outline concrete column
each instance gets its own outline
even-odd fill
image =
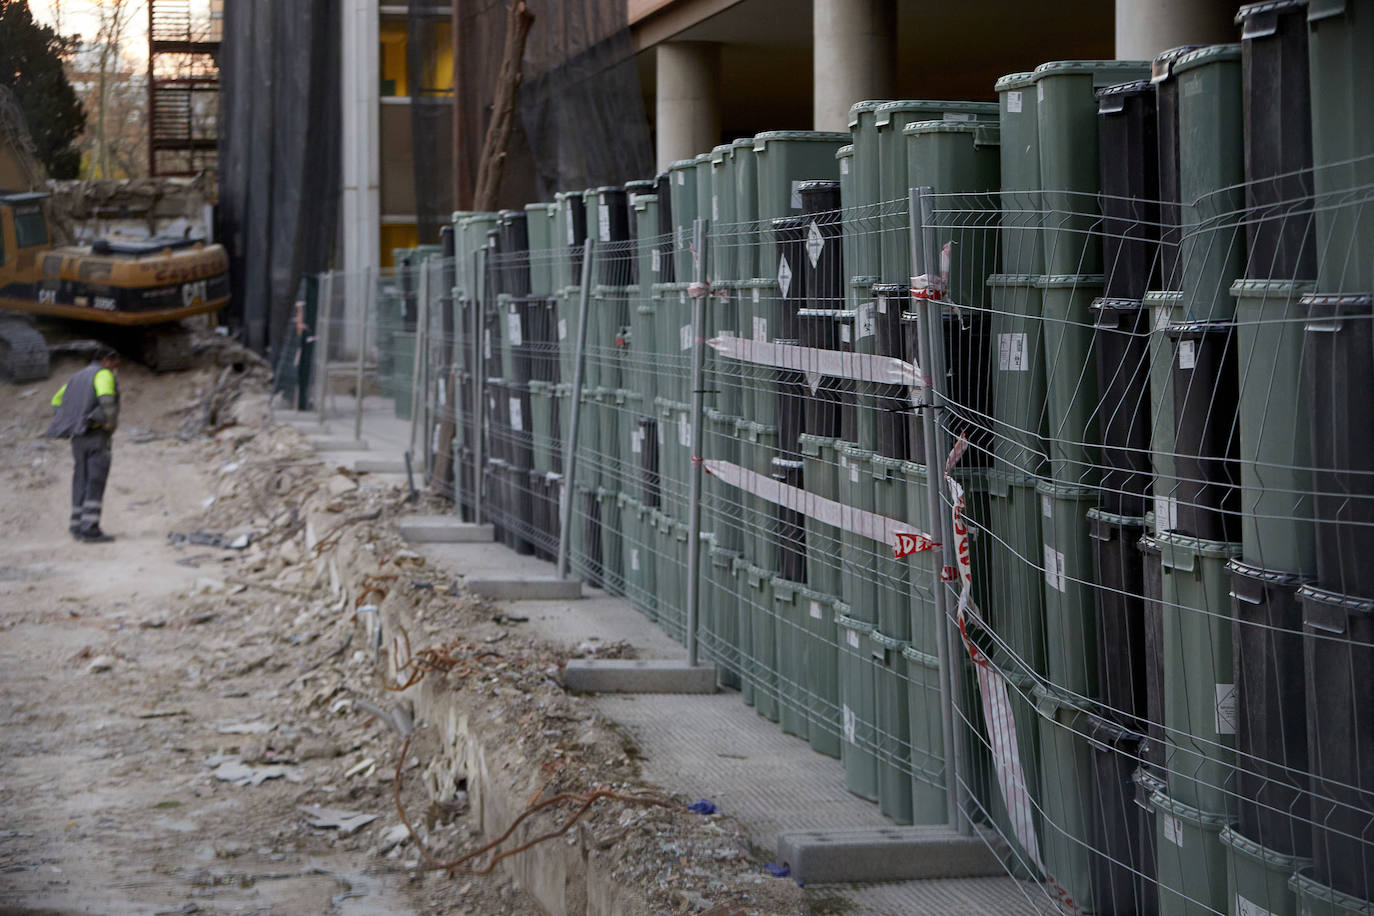
[[[848,131],[848,111],[855,102],[870,99],[891,98],[895,84],[896,12],[894,0],[813,0],[813,118],[815,130]]]
[[[719,45],[707,42],[668,42],[656,46],[656,164],[661,173],[674,161],[693,157],[710,150],[720,142],[721,129]]]
[[[1164,50],[1186,44],[1207,44],[1239,41],[1239,30],[1232,19],[1239,4],[1230,0],[1115,0],[1115,52],[1118,60],[1149,60]]]
[[[379,121],[380,89],[376,76],[379,66],[379,0],[350,0],[345,4],[342,19],[341,129],[342,157],[342,185],[341,218],[343,250],[341,268],[356,278],[365,267],[376,267],[380,260]],[[341,335],[334,338],[343,350],[351,350],[358,342],[364,291],[360,284],[351,280],[335,286],[346,305]]]

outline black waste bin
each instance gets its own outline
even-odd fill
[[[606,286],[622,287],[630,283],[633,266],[635,242],[629,230],[628,198],[624,187],[598,187],[594,193],[598,211],[596,217],[599,251],[597,255],[599,283]]]
[[[1144,728],[1148,720],[1147,676],[1148,653],[1145,630],[1144,563],[1138,544],[1144,532],[1144,519],[1093,509],[1086,514],[1092,546],[1096,587],[1097,637],[1099,696],[1106,716],[1137,732]]]
[[[1152,61],[1152,80],[1156,88],[1159,194],[1160,204],[1160,272],[1161,290],[1176,290],[1181,288],[1182,270],[1179,254],[1181,234],[1180,150],[1178,128],[1178,82],[1172,78],[1173,66],[1178,59],[1200,46],[1184,45],[1163,52]]]
[[[497,231],[498,235],[499,268],[497,292],[518,296],[528,296],[531,290],[528,222],[527,214],[522,210],[503,210],[498,213]]]
[[[1177,426],[1176,463],[1177,533],[1212,541],[1233,542],[1239,540],[1238,387],[1233,323],[1228,321],[1202,321],[1171,324],[1166,331],[1177,352],[1173,367],[1175,421]]]
[[[1147,851],[1143,848],[1139,825],[1139,810],[1136,804],[1136,787],[1133,777],[1139,765],[1139,750],[1143,736],[1105,720],[1093,719],[1087,731],[1092,753],[1092,771],[1095,815],[1093,822],[1092,900],[1094,912],[1117,914],[1140,913],[1138,881],[1147,863]],[[1150,853],[1148,861],[1151,865],[1154,857]]]
[[[797,510],[778,505],[776,511],[775,541],[776,545],[775,570],[781,578],[800,583],[806,583],[806,561],[804,516]],[[800,489],[804,486],[802,461],[779,457],[772,460],[772,478],[780,483]]]
[[[587,577],[588,584],[598,588],[604,587],[604,572],[602,550],[602,533],[600,501],[597,490],[579,488],[579,494],[582,511],[582,523],[584,527],[582,542],[584,553],[583,564]]]
[[[1147,740],[1142,755],[1146,763],[1162,776],[1165,759],[1163,661],[1163,576],[1161,548],[1148,531],[1152,518],[1147,516],[1147,534],[1139,539],[1138,546],[1142,564],[1142,586],[1144,622]]]
[[[1374,899],[1374,768],[1374,636],[1374,600],[1346,596],[1305,585],[1298,594],[1303,610],[1307,694],[1308,746],[1311,772],[1314,871],[1318,882],[1362,900]]]
[[[1308,50],[1307,0],[1270,0],[1241,7],[1235,19],[1242,27],[1242,67],[1245,133],[1246,216],[1248,260],[1245,276],[1254,279],[1298,280],[1316,278],[1316,253],[1313,229],[1312,120]]]
[[[986,316],[964,312],[944,311],[942,315],[943,343],[945,358],[945,392],[951,403],[947,403],[946,426],[954,437],[965,435],[971,445],[961,462],[964,466],[985,466],[991,463],[992,429],[992,389],[988,323]],[[909,459],[925,463],[925,435],[920,410],[907,410]],[[901,317],[906,352],[913,357],[919,357],[917,320],[923,320],[917,312],[906,312]],[[918,365],[920,359],[908,359]]]
[[[1234,559],[1228,564],[1232,582],[1234,684],[1237,696],[1236,785],[1239,833],[1268,849],[1286,856],[1309,857],[1311,853],[1310,808],[1306,787],[1308,767],[1306,708],[1302,624],[1302,609],[1296,594],[1304,580],[1291,574],[1267,571]]]
[[[675,281],[674,251],[674,238],[675,226],[671,201],[671,182],[669,173],[665,172],[657,175],[658,201],[659,271],[658,282],[669,283]]]
[[[798,186],[805,225],[804,250],[806,254],[803,265],[806,308],[840,309],[844,303],[844,264],[841,240],[842,230],[842,217],[839,182],[825,180],[804,181]]]
[[[641,416],[637,418],[638,433],[641,445],[640,461],[641,481],[641,498],[645,506],[658,509],[662,504],[662,492],[660,472],[660,449],[658,425],[658,418],[653,416]]]
[[[1107,297],[1139,299],[1154,286],[1157,275],[1159,220],[1159,155],[1155,90],[1152,82],[1140,80],[1098,90],[1100,179],[1102,189],[1104,292]]]
[[[1103,298],[1093,301],[1092,310],[1096,327],[1094,349],[1096,354],[1099,398],[1098,427],[1101,438],[1101,468],[1102,507],[1109,512],[1136,517],[1143,516],[1153,476],[1150,449],[1151,424],[1149,331],[1150,315],[1140,299]]]
[[[886,457],[924,461],[924,455],[911,456],[909,434],[913,416],[918,416],[912,405],[910,387],[897,385],[866,386],[876,390],[877,428],[877,454]],[[915,361],[915,350],[907,351],[902,319],[910,294],[910,287],[900,284],[874,284],[872,288],[875,324],[875,355]]]
[[[1370,295],[1354,296],[1306,296],[1301,301],[1309,317],[1305,326],[1306,350],[1305,362],[1310,394],[1314,504],[1318,583],[1324,588],[1344,594],[1374,598],[1374,391],[1370,384],[1371,354],[1374,350],[1374,311]]]
[[[805,402],[803,424],[808,435],[831,439],[840,438],[842,434],[841,409],[844,394],[847,390],[852,399],[854,384],[831,376],[808,377],[808,395]],[[830,351],[839,351],[841,318],[848,313],[838,309],[809,308],[798,311],[800,345],[805,348]]]

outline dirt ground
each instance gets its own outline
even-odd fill
[[[380,686],[375,652],[363,651],[358,616],[337,595],[305,547],[305,501],[336,500],[344,517],[381,528],[401,510],[403,494],[321,464],[295,430],[267,425],[266,370],[223,342],[209,345],[194,371],[161,377],[129,364],[119,371],[123,408],[102,522],[113,544],[75,544],[66,530],[71,459],[67,442],[43,440],[50,395],[82,362],[62,360],[46,383],[0,387],[0,913],[187,914],[532,914],[544,911],[500,870],[486,877],[427,870],[392,801],[400,735],[374,709],[396,699]],[[796,885],[763,875],[735,824],[683,812],[609,811],[588,819],[587,831],[601,830],[626,882],[646,887],[647,912],[763,913],[804,911]],[[547,791],[634,783],[636,765],[545,672],[558,664],[547,648],[514,638],[500,645],[507,657],[472,701],[503,697],[515,744],[550,773]],[[459,784],[435,793],[430,729],[418,730],[406,762],[403,799],[427,845],[446,857],[485,843]],[[466,617],[465,636],[493,642],[511,627],[428,573],[406,584],[417,600]],[[581,766],[561,742],[570,723],[601,736],[584,740]]]

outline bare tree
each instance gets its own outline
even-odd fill
[[[95,41],[97,57],[97,68],[95,94],[95,155],[91,164],[93,172],[98,164],[99,177],[111,177],[112,170],[109,125],[112,112],[111,96],[121,79],[125,34],[137,10],[135,0],[96,0],[93,4],[98,23]]]

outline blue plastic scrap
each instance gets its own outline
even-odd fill
[[[717,813],[717,807],[711,802],[705,799],[701,799],[687,807],[689,811],[704,815],[709,815]]]
[[[785,878],[790,876],[790,865],[779,865],[772,863],[767,863],[764,867],[772,876],[780,878]]]

